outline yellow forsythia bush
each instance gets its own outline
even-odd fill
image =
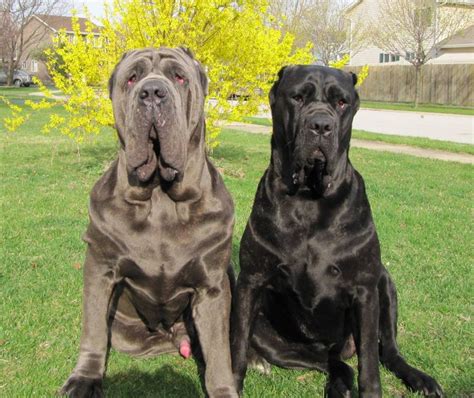
[[[268,0],[183,0],[179,2],[172,0],[112,0],[106,7],[99,38],[93,34],[94,28],[90,23],[86,27],[86,35],[81,31],[77,18],[73,18],[73,39],[63,31],[54,39],[54,46],[47,51],[48,67],[55,86],[61,93],[59,102],[48,101],[54,97],[52,92],[37,81],[45,99],[39,103],[27,102],[24,109],[10,104],[11,116],[4,119],[4,126],[11,132],[26,121],[32,110],[45,109],[59,104],[67,113],[50,111],[50,120],[43,128],[43,132],[57,130],[79,142],[92,135],[100,133],[102,127],[113,125],[112,109],[107,90],[107,83],[112,70],[124,52],[134,48],[166,46],[170,47],[185,46],[190,48],[206,68],[210,80],[207,106],[208,146],[210,150],[218,144],[218,120],[234,120],[257,113],[259,105],[267,104],[267,96],[276,74],[283,65],[294,64],[306,64],[314,61],[309,43],[304,49],[294,49],[294,37],[289,33],[283,34],[268,23]],[[331,65],[340,69],[347,64],[349,57],[345,57],[341,60]],[[233,94],[237,94],[238,101],[227,101]],[[364,76],[359,75],[359,85]]]
[[[190,48],[206,68],[210,80],[208,108],[208,145],[211,149],[217,145],[219,129],[216,125],[217,120],[238,118],[256,113],[259,105],[267,102],[267,95],[275,75],[282,65],[296,63],[309,63],[313,60],[309,45],[302,49],[293,49],[294,37],[290,34],[283,35],[279,30],[270,27],[266,20],[267,0],[186,0],[178,2],[171,0],[114,0],[106,9],[105,16],[101,22],[103,26],[100,37],[94,37],[92,25],[87,27],[87,35],[82,35],[77,20],[73,23],[74,41],[63,32],[56,38],[55,45],[48,55],[48,64],[54,84],[64,98],[62,105],[68,113],[66,117],[53,113],[44,130],[56,129],[80,142],[89,135],[99,133],[102,126],[113,125],[112,112],[107,93],[107,82],[113,68],[125,51],[133,48],[166,46],[170,47],[185,46]],[[233,94],[241,95],[236,104],[231,105],[227,99]]]

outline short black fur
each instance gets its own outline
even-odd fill
[[[401,355],[396,342],[397,304],[395,286],[381,262],[380,247],[363,180],[349,160],[349,145],[353,118],[359,107],[359,98],[354,86],[358,80],[355,75],[330,68],[314,66],[290,66],[282,70],[270,93],[273,122],[271,162],[258,186],[251,215],[243,236],[240,249],[240,273],[233,301],[231,343],[234,375],[238,389],[242,390],[249,357],[260,356],[260,360],[283,367],[317,369],[329,374],[325,394],[329,397],[351,397],[353,370],[343,360],[357,350],[359,397],[380,397],[382,393],[379,372],[379,361],[412,389],[430,397],[443,397],[443,391],[434,379],[409,365]]]

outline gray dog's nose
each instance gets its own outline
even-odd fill
[[[139,95],[140,100],[144,102],[160,102],[167,97],[168,91],[164,83],[158,80],[154,79],[155,80],[149,80],[145,82],[140,90]]]
[[[326,114],[317,114],[311,116],[307,123],[308,128],[313,132],[320,135],[327,135],[331,134],[334,128],[334,122],[332,118]]]

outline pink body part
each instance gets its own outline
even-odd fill
[[[188,339],[184,339],[180,342],[179,351],[180,355],[184,358],[187,359],[192,355],[190,342]]]

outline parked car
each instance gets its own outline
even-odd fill
[[[16,70],[14,71],[13,80],[13,84],[17,87],[22,87],[22,86],[26,87],[30,86],[31,83],[32,85],[32,79],[30,75],[26,72],[21,70]],[[4,70],[0,70],[0,84],[6,84],[7,82],[7,75],[5,71]]]

